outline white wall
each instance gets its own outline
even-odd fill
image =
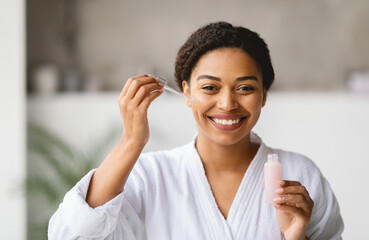
[[[301,153],[311,158],[319,167],[330,183],[338,199],[345,225],[344,239],[369,239],[369,233],[366,229],[366,218],[369,214],[369,205],[365,203],[369,196],[366,185],[369,181],[367,170],[369,166],[369,158],[367,153],[369,130],[369,96],[347,94],[340,92],[312,92],[308,93],[296,92],[289,93],[277,92],[271,92],[255,130],[269,146]],[[71,143],[75,147],[88,150],[88,146],[104,134],[112,126],[121,126],[120,113],[116,102],[119,92],[106,94],[68,94],[51,97],[32,96],[28,102],[28,114],[29,120],[41,123],[55,132]],[[179,97],[164,94],[155,101],[150,108],[149,117],[151,137],[146,151],[171,148],[189,142],[196,132],[196,126],[190,109],[186,107],[183,100]]]
[[[25,173],[26,164],[25,159],[25,78],[24,19],[24,0],[0,0],[0,81],[1,85],[0,90],[0,148],[1,158],[0,203],[1,214],[0,215],[0,239],[11,239],[18,240],[25,239],[25,202],[19,190],[20,185]]]

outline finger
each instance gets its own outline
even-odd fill
[[[133,76],[135,77],[130,77],[126,82],[119,97],[120,99],[123,96],[125,96],[130,86],[133,81],[134,80],[140,78],[146,77],[149,75],[145,74],[141,74],[143,75]]]
[[[303,210],[307,215],[311,215],[312,209],[308,201],[303,195],[299,194],[295,195],[285,195],[278,197],[273,200],[274,203],[280,205],[287,205],[299,208]]]
[[[301,183],[297,181],[285,180],[281,180],[280,182],[279,180],[279,184],[281,187],[296,186],[301,186]]]
[[[308,218],[308,217],[304,212],[302,209],[294,207],[295,206],[283,205],[274,205],[275,208],[279,211],[281,210],[292,214],[295,215],[297,215],[301,217]]]
[[[313,202],[309,194],[309,193],[305,187],[301,185],[295,185],[297,186],[292,186],[284,187],[282,191],[282,189],[277,190],[279,195],[294,194],[300,194],[304,196],[309,202],[311,204]]]
[[[142,75],[137,75],[132,77],[133,80],[145,77],[152,76],[148,74],[140,74]]]
[[[148,108],[153,101],[163,93],[163,89],[160,89],[160,90],[153,92],[143,100],[139,107],[146,111],[147,111]]]
[[[126,82],[124,86],[118,99],[120,99],[124,96],[125,96],[133,80],[132,78],[129,78]]]
[[[307,193],[308,196],[308,193],[305,187],[301,185],[301,183],[297,181],[283,180],[279,182],[279,186],[280,184],[281,188],[277,190],[278,195],[279,194],[294,194],[298,193],[303,194]]]
[[[295,195],[299,195],[304,197],[306,203],[308,204],[304,210],[307,211],[312,211],[312,210],[314,206],[314,202],[311,198],[306,188],[303,186],[298,182],[291,182],[286,184],[292,185],[294,186],[290,186],[286,187],[276,190],[277,195],[278,195],[281,197],[290,195],[294,196]]]
[[[140,87],[147,84],[151,83],[155,83],[159,85],[155,79],[151,77],[145,77],[141,78],[133,79],[133,80],[130,87],[129,88],[125,96],[126,96],[127,99],[133,99]]]
[[[279,187],[280,188],[276,189],[276,193],[277,195],[288,194],[284,190],[290,186],[301,186],[301,183],[297,181],[282,180],[278,182]]]
[[[284,187],[283,190],[283,192],[281,193],[286,194],[302,194],[307,193],[307,191],[305,187],[300,185],[298,186],[292,186]]]
[[[153,91],[158,91],[162,89],[162,85],[161,87],[158,83],[152,83],[148,84],[141,86],[134,98],[132,100],[132,104],[134,104],[136,106],[140,105],[144,98],[149,95],[152,94]]]
[[[163,85],[158,77],[153,76],[155,75],[149,74],[148,75],[149,77],[153,77],[156,81],[162,85]]]

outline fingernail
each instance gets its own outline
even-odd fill
[[[279,194],[283,193],[284,189],[282,188],[280,188],[276,190],[276,193]]]
[[[273,199],[274,202],[279,203],[280,202],[282,198],[281,197],[277,197]]]
[[[282,180],[278,183],[282,186],[286,185],[285,184],[285,181]]]
[[[158,83],[162,86],[164,86],[164,84],[159,78],[155,78],[155,79],[157,82]]]
[[[160,82],[160,80],[158,78],[151,74],[148,74],[148,76],[154,78],[159,84]]]

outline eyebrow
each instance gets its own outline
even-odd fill
[[[202,79],[208,79],[216,81],[221,82],[221,79],[218,77],[213,76],[209,75],[201,75],[197,78],[197,82],[198,81]],[[235,79],[235,82],[237,82],[249,80],[253,80],[258,82],[258,79],[254,76],[241,76],[243,77],[239,77]]]

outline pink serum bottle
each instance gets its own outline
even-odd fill
[[[276,191],[279,187],[278,182],[283,179],[282,178],[282,169],[281,164],[278,160],[278,155],[276,154],[268,154],[268,160],[264,165],[265,188],[266,198],[266,202],[269,204],[273,204],[273,200],[276,196],[275,190]]]

